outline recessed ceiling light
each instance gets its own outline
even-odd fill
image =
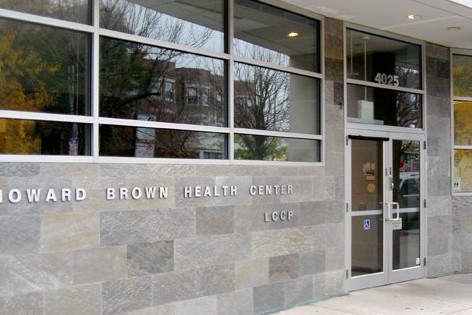
[[[421,18],[423,16],[415,14],[410,14],[409,16],[408,14],[408,19],[412,20],[416,20]]]
[[[299,33],[297,32],[291,32],[286,35],[290,38],[293,38],[299,36]]]

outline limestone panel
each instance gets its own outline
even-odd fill
[[[451,217],[447,216],[443,217],[436,217],[428,218],[428,257],[431,256],[443,255],[451,252],[452,248],[452,226]]]
[[[30,254],[39,251],[40,245],[40,217],[36,215],[24,215],[20,216],[0,216],[0,257],[6,255],[13,255]]]
[[[154,305],[166,304],[172,302],[192,299],[200,297],[230,292],[234,290],[234,281],[235,275],[234,270],[234,266],[232,265],[224,265],[208,267],[204,268],[173,272],[160,275],[155,275],[153,279],[153,301]]]
[[[99,233],[100,229],[99,222],[99,218],[98,214],[88,214],[73,213],[69,214],[46,214],[41,217],[41,251],[51,251],[68,250],[90,248],[99,246]]]
[[[314,299],[313,292],[313,282],[312,277],[303,277],[305,278],[300,278],[289,281],[285,283],[284,291],[285,299],[285,306],[287,307],[292,305],[296,305],[302,303],[306,303]]]
[[[2,168],[0,168],[0,176],[11,177],[32,177],[41,174],[41,165],[37,163],[2,163]]]
[[[300,204],[299,218],[300,224],[304,226],[317,225],[323,224],[326,222],[327,208],[327,201],[318,201],[316,202],[304,202]]]
[[[123,280],[111,281],[105,282],[102,284],[103,288],[102,296],[103,296],[103,315],[112,314],[120,314],[139,309],[150,307],[152,304],[152,299],[151,276],[146,277],[136,277]]]
[[[65,314],[70,315],[81,315],[85,314],[94,315],[98,315],[102,314],[102,309],[101,288],[100,284],[92,284],[88,285],[84,285],[52,291],[46,291],[44,294],[44,314],[53,315],[61,315]]]
[[[0,270],[3,270],[0,274],[0,296],[18,295],[45,290],[57,290],[61,288],[70,286],[73,282],[73,266],[71,257],[66,253],[50,253],[38,255],[18,255],[0,258]]]
[[[235,265],[235,284],[236,288],[245,288],[261,286],[265,285],[269,283],[269,259],[259,259],[257,260],[252,260],[237,262]]]
[[[279,256],[311,251],[320,246],[324,246],[324,242],[316,242],[317,239],[321,240],[325,237],[313,227],[302,227],[298,228],[292,228],[281,230],[277,230],[253,233],[253,256],[262,258],[265,257]]]
[[[37,292],[24,295],[10,296],[4,297],[0,297],[0,314],[10,315],[17,314],[39,315],[43,315],[43,297],[42,293]]]
[[[74,284],[96,282],[119,279],[127,277],[127,261],[126,246],[116,246],[112,247],[106,247],[94,249],[82,250],[73,251],[73,268]]]
[[[234,206],[228,206],[226,207],[202,207],[196,209],[196,231],[197,235],[230,234],[234,232]]]
[[[311,252],[299,253],[299,268],[300,276],[312,275],[326,271],[326,254],[325,250],[316,250]]]
[[[134,244],[128,245],[127,249],[128,269],[128,276],[140,276],[159,273],[169,272],[174,270],[174,245],[173,241],[161,241],[163,242],[148,243]]]
[[[131,315],[175,315],[175,304],[166,304],[166,305],[144,308],[139,310],[131,311],[126,314]]]
[[[238,290],[230,293],[218,295],[217,298],[217,315],[241,315],[254,314],[253,293],[252,289],[244,289],[242,290]]]
[[[256,314],[267,313],[271,311],[275,311],[284,308],[285,304],[285,298],[284,283],[281,282],[258,287],[253,288],[254,311]]]
[[[198,237],[194,239],[180,239],[174,241],[175,251],[175,270],[189,269],[215,265],[219,265],[247,259],[251,256],[251,237],[244,235],[221,235],[217,236],[210,236]]]
[[[179,302],[175,303],[175,315],[199,315],[203,314],[208,315],[217,315],[217,305],[216,296],[211,297],[205,297],[197,299]]]
[[[293,279],[297,278],[299,275],[299,258],[298,254],[294,254],[290,255],[281,256],[273,257],[269,257],[269,276],[270,282],[275,282]]]
[[[169,240],[193,236],[196,234],[196,228],[195,209],[191,208],[178,208],[174,209],[144,210],[129,211],[107,212],[101,213],[101,245],[107,245],[145,243]]]

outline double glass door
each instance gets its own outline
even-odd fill
[[[422,178],[423,170],[423,139],[421,135],[396,134],[388,132],[370,134],[365,131],[363,135],[348,136],[347,183],[346,197],[347,205],[346,225],[347,249],[347,290],[354,290],[414,279],[422,277],[424,268],[423,223],[423,205],[424,199]]]

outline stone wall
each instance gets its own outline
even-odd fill
[[[0,215],[0,314],[237,314],[260,314],[343,292],[344,243],[342,210],[337,209],[340,187],[336,176],[326,175],[324,167],[206,166],[182,165],[87,164],[34,163],[3,163],[0,173],[1,192]]]

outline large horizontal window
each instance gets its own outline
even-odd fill
[[[0,119],[0,154],[7,154],[38,155],[90,155],[90,140],[91,130],[90,125],[85,124],[60,122],[24,120]]]
[[[284,161],[303,162],[321,162],[321,141],[317,140],[313,140],[290,138],[263,136],[255,135],[235,134],[235,140],[236,144],[234,153],[235,159],[246,160]]]
[[[6,9],[20,11],[20,12],[34,14],[42,16],[55,18],[80,23],[89,24],[91,20],[91,8],[92,0],[63,0],[59,1],[55,0],[37,0],[33,1],[29,0],[0,0],[0,7]]]
[[[3,144],[0,155],[24,155],[24,161],[32,161],[30,155],[78,155],[82,158],[67,158],[68,161],[118,161],[122,158],[142,158],[137,162],[156,162],[166,158],[191,163],[196,159],[227,160],[229,164],[247,160],[322,163],[323,139],[321,93],[323,85],[320,52],[320,21],[254,0],[167,1],[121,0],[66,0],[0,1],[0,28],[0,123]],[[38,161],[57,161],[54,157],[47,156]],[[16,136],[23,145],[15,147],[13,140]]]
[[[293,13],[251,0],[235,0],[235,14],[234,25],[235,29],[234,40],[235,52],[239,56],[264,62],[299,68],[319,72],[320,64],[319,49],[319,21]]]
[[[100,155],[105,156],[137,157],[144,158],[150,158],[157,157],[161,158],[210,159],[220,159],[227,158],[227,149],[226,138],[224,134],[179,130],[132,127],[112,126],[102,125],[100,128]]]
[[[348,29],[346,34],[347,58],[347,75],[348,79],[360,80],[390,86],[417,89],[422,89],[422,85],[421,46],[405,42],[371,34]]]
[[[319,80],[289,73],[250,65],[236,63],[235,70],[234,94],[235,114],[235,127],[271,131],[277,131],[316,134],[320,134],[320,109]]]
[[[103,37],[101,41],[100,76],[100,116],[104,117],[128,119],[144,119],[150,121],[191,124],[213,126],[226,126],[225,62],[218,59],[200,56],[183,52]]]
[[[192,1],[154,1],[132,0],[128,1],[122,0],[100,0],[100,27],[113,30],[184,45],[216,51],[223,51],[224,47],[224,0]]]
[[[394,90],[379,88],[373,88],[357,85],[347,84],[347,109],[348,121],[352,122],[368,124],[393,126],[413,128],[422,128],[422,95],[420,94],[402,92]]]
[[[90,96],[89,92],[90,76],[90,44],[89,35],[82,33],[28,23],[18,22],[2,19],[0,25],[0,110],[8,110],[76,115],[90,115]]]

